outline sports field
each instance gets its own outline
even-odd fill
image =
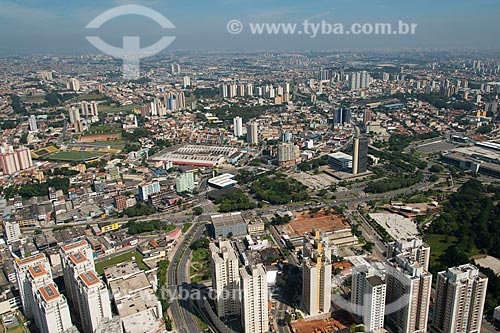
[[[104,155],[100,153],[90,152],[68,151],[61,151],[47,156],[47,159],[51,160],[62,161],[87,161],[95,159],[100,157]]]

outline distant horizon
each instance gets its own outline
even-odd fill
[[[399,48],[386,49],[388,48],[344,49],[326,49],[322,50],[310,49],[260,49],[262,50],[235,49],[168,49],[156,55],[146,58],[146,59],[164,56],[171,54],[190,53],[196,54],[199,53],[240,53],[244,54],[261,53],[292,53],[305,54],[309,53],[313,54],[354,53],[372,52],[383,53],[397,53],[413,51],[428,52],[448,52],[457,51],[466,53],[469,52],[478,52],[482,51],[495,52],[500,52],[500,47],[496,48],[460,48],[455,48]],[[93,51],[67,52],[34,51],[32,52],[27,51],[14,53],[4,52],[0,50],[0,57],[33,56],[47,56],[51,55],[58,56],[102,56],[111,57],[97,50]]]
[[[1,54],[27,54],[31,53],[82,54],[99,52],[84,38],[89,35],[98,35],[111,44],[120,46],[123,36],[139,36],[143,38],[142,46],[153,44],[164,34],[177,37],[168,50],[272,51],[343,49],[373,50],[382,49],[412,50],[417,49],[480,49],[500,48],[500,38],[497,33],[496,23],[498,18],[496,13],[500,12],[500,2],[496,0],[478,0],[473,2],[462,0],[443,0],[439,1],[423,0],[417,3],[392,0],[339,0],[333,3],[329,0],[317,0],[312,3],[304,3],[298,0],[279,0],[271,2],[263,0],[214,0],[209,2],[198,0],[174,3],[170,0],[166,1],[154,0],[95,0],[79,1],[46,0],[42,2],[33,0],[0,0],[0,34]],[[365,24],[388,23],[395,25],[399,20],[419,25],[414,35],[320,35],[313,37],[300,32],[293,35],[281,34],[254,34],[249,31],[249,23],[292,23],[299,24],[305,20],[319,24],[324,21],[331,24],[340,23],[349,26],[355,23]],[[103,12],[125,4],[137,4],[153,9],[170,20],[176,28],[163,30],[158,24],[147,18],[131,15],[116,18],[105,24],[95,32],[85,28],[88,23]],[[241,21],[244,29],[241,33],[231,34],[228,30],[227,23],[233,20]]]

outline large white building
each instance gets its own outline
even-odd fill
[[[304,309],[310,316],[317,316],[323,314],[329,313],[331,305],[332,274],[331,251],[328,241],[328,237],[319,230],[314,230],[314,234],[312,238],[307,235],[304,236],[303,251],[304,259],[302,272],[303,274],[303,284],[302,297]]]
[[[187,192],[191,191],[195,189],[195,185],[194,174],[193,172],[185,172],[176,179],[176,190],[178,193]]]
[[[427,325],[432,283],[432,274],[425,270],[419,262],[415,261],[410,253],[402,253],[395,257],[391,258],[387,261],[386,276],[386,314],[385,323],[393,332],[410,333],[423,333],[427,332]]]
[[[241,309],[241,314],[243,330],[243,333],[267,333],[269,330],[267,276],[266,270],[262,264],[258,264],[241,268],[240,271],[242,296]]]
[[[21,232],[19,224],[19,222],[15,220],[3,220],[3,234],[7,244],[11,244],[11,243],[20,239],[21,239]]]
[[[84,240],[81,241],[62,246],[61,245],[60,252],[64,281],[66,289],[66,293],[71,303],[75,306],[78,304],[78,294],[77,292],[78,288],[77,279],[79,275],[90,270],[94,270],[93,252],[89,244]]]
[[[235,137],[241,137],[243,134],[243,130],[242,119],[241,117],[237,117],[233,119],[233,133]]]
[[[300,151],[299,147],[290,142],[283,142],[278,145],[278,162],[280,166],[288,165],[291,164],[295,164],[295,163],[297,159],[300,155]]]
[[[53,282],[51,269],[47,258],[43,254],[39,254],[20,260],[16,260],[15,266],[17,281],[23,307],[23,312],[28,319],[34,320],[39,332],[44,333],[53,333],[76,332],[76,328],[72,325],[70,314],[69,307],[64,296],[60,294],[56,286]]]
[[[37,310],[35,316],[35,322],[38,328],[41,333],[63,333],[74,329],[73,325],[71,321],[70,313],[68,304],[64,296],[60,294],[55,284],[51,283],[38,289],[35,295],[35,298],[37,306]]]
[[[230,241],[220,241],[217,243],[211,243],[209,247],[211,254],[212,280],[212,288],[214,289],[216,297],[215,301],[216,305],[216,312],[220,318],[228,316],[239,315],[240,311],[239,301],[239,263],[237,255]]]
[[[450,268],[446,271],[438,273],[433,321],[433,326],[438,332],[447,333],[477,333],[481,332],[481,326],[488,281],[488,278],[483,274],[474,266],[470,264]]]
[[[31,132],[36,132],[38,131],[37,120],[35,115],[31,115],[28,120],[29,127]]]
[[[77,287],[76,293],[78,301],[78,310],[84,332],[94,333],[101,323],[112,319],[112,315],[108,290],[106,286],[94,270],[92,270],[79,274],[76,281]]]
[[[34,318],[34,311],[33,307],[34,301],[33,302],[34,296],[32,292],[30,282],[28,278],[30,274],[30,267],[36,267],[40,268],[40,272],[42,271],[51,276],[51,270],[50,265],[45,255],[41,254],[37,254],[23,259],[15,259],[15,267],[18,290],[19,290],[21,302],[23,307],[23,312],[26,317],[32,319]],[[32,269],[33,273],[36,271]]]
[[[158,181],[153,181],[155,182],[139,184],[138,187],[138,195],[140,200],[146,201],[148,200],[150,195],[160,192],[160,185]]]
[[[386,285],[378,271],[364,267],[357,267],[353,269],[352,280],[352,288],[351,301],[354,307],[355,312],[362,320],[365,327],[365,331],[370,332],[377,332],[384,328],[384,320],[386,297]]]

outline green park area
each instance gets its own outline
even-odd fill
[[[210,258],[210,253],[208,247],[209,240],[206,238],[195,241],[191,246],[192,253],[190,269],[190,277],[192,283],[197,283],[205,281],[210,279],[211,274],[211,270],[209,258]]]
[[[101,275],[104,274],[104,268],[122,263],[128,261],[132,260],[134,257],[140,269],[145,270],[149,269],[147,265],[143,261],[143,255],[134,249],[133,251],[127,252],[111,258],[100,262],[96,262],[95,266],[97,273]]]
[[[448,235],[434,234],[426,236],[425,241],[431,248],[431,253],[430,264],[432,267],[441,261],[442,257],[447,251],[451,247],[457,245],[458,241],[456,237]]]

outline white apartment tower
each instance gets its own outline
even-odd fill
[[[474,266],[470,264],[450,268],[446,271],[438,273],[433,321],[433,326],[438,332],[447,333],[479,333],[481,330],[481,326],[488,281],[488,278],[483,274]]]
[[[211,243],[209,247],[211,254],[212,278],[212,286],[216,294],[216,311],[219,317],[224,317],[234,315],[239,315],[240,311],[239,302],[239,264],[237,255],[230,241],[221,241],[217,243]]]
[[[66,293],[69,299],[75,307],[78,303],[78,294],[77,292],[78,288],[77,279],[79,275],[90,270],[94,270],[93,252],[89,244],[84,240],[81,241],[62,246],[61,245],[60,252],[64,281],[66,289]]]
[[[29,127],[31,132],[36,132],[38,131],[37,120],[35,115],[31,115],[28,121]]]
[[[92,270],[79,274],[76,281],[77,287],[76,293],[78,301],[78,308],[83,328],[84,333],[91,333],[96,331],[102,321],[111,320],[112,315],[108,290],[106,286],[93,270]]]
[[[233,119],[233,124],[234,130],[233,128],[233,133],[235,137],[241,137],[243,134],[242,118],[241,117],[237,117]]]
[[[3,220],[3,234],[7,244],[11,244],[11,243],[21,239],[22,234],[20,229],[19,222],[15,220]]]
[[[23,308],[23,312],[26,317],[30,319],[34,319],[34,310],[33,306],[34,302],[34,296],[29,278],[30,272],[30,267],[32,272],[36,274],[37,271],[44,272],[44,274],[51,274],[50,264],[44,254],[38,254],[22,259],[15,259],[15,267],[17,283]],[[33,269],[32,267],[38,267],[37,269]]]
[[[258,132],[258,123],[251,121],[246,124],[247,132],[247,142],[251,145],[257,145],[259,141]]]
[[[409,238],[401,239],[389,244],[387,250],[387,257],[390,258],[397,256],[401,254],[406,253],[411,256],[413,260],[419,263],[423,269],[423,270],[428,271],[429,267],[430,253],[430,246],[423,242],[421,238],[415,237],[411,237]]]
[[[73,328],[70,315],[69,307],[64,296],[60,294],[55,284],[51,283],[40,288],[36,291],[35,296],[37,307],[35,318],[35,322],[38,328],[41,333],[62,333]]]
[[[428,313],[429,309],[432,283],[432,274],[423,269],[420,263],[416,261],[409,253],[403,253],[388,260],[386,268],[386,316],[385,320],[386,324],[393,332],[410,333],[423,333],[427,332]]]
[[[352,276],[352,288],[351,301],[353,304],[355,312],[362,319],[366,332],[376,332],[384,328],[384,318],[386,298],[386,284],[381,278],[380,272],[366,267],[361,267],[359,268],[354,268]]]
[[[268,299],[267,272],[262,264],[257,265],[248,266],[240,269],[242,295],[241,310],[243,333],[267,333],[269,330],[268,303]]]
[[[303,290],[302,298],[304,310],[311,316],[317,316],[322,314],[329,313],[331,304],[331,280],[332,276],[331,249],[328,243],[328,238],[319,230],[313,230],[313,238],[311,239],[307,233],[304,237],[303,250],[304,257],[303,268]]]
[[[69,111],[69,117],[70,123],[74,124],[80,121],[81,120],[80,115],[79,109],[72,107]]]

